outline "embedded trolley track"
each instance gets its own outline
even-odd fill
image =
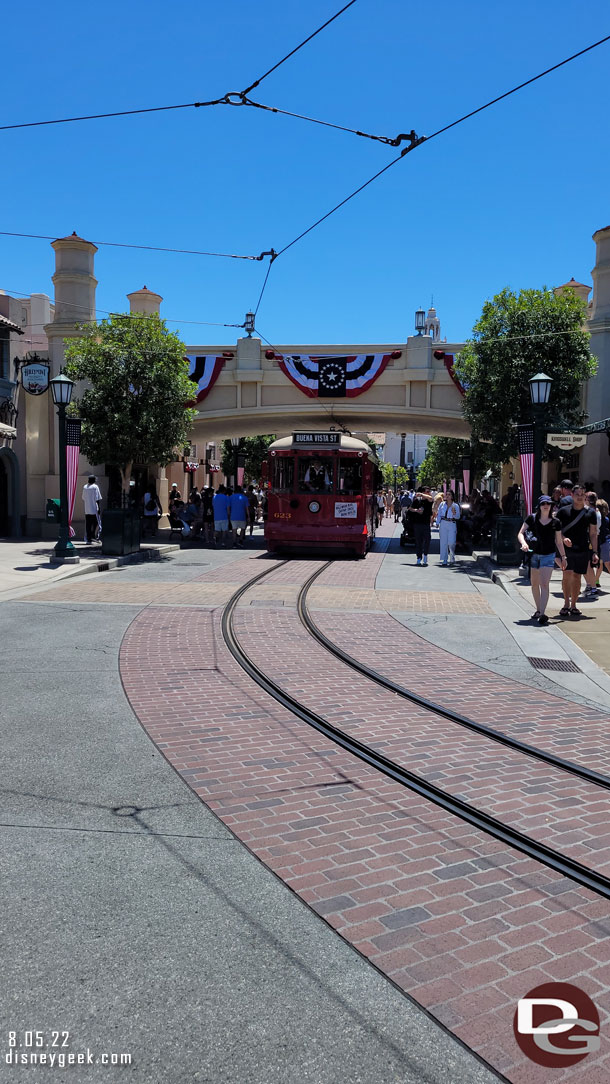
[[[610,878],[509,826],[460,798],[450,794],[337,727],[294,697],[279,685],[255,663],[242,646],[234,630],[234,613],[242,597],[256,584],[287,562],[276,563],[241,586],[232,596],[224,609],[222,619],[222,635],[229,650],[237,662],[256,684],[305,723],[370,767],[399,784],[487,834],[606,899],[610,899]],[[434,703],[398,685],[350,656],[326,637],[316,626],[307,610],[307,594],[314,582],[333,562],[327,562],[308,579],[299,592],[297,610],[301,621],[307,630],[320,644],[343,662],[376,683],[423,708],[524,754],[610,791],[610,781],[607,777],[518,741]]]

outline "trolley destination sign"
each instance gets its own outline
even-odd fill
[[[340,445],[340,433],[324,432],[295,432],[293,435],[293,445]]]

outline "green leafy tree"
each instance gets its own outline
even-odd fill
[[[466,390],[463,407],[475,438],[487,442],[485,446],[493,462],[502,463],[518,454],[518,434],[516,426],[533,420],[528,380],[541,370],[552,378],[551,396],[546,417],[548,430],[571,430],[582,424],[586,416],[581,408],[581,387],[596,372],[596,360],[589,352],[589,336],[584,330],[585,306],[571,290],[557,296],[548,288],[522,290],[517,294],[507,288],[483,305],[482,315],[473,328],[473,338],[467,342],[457,358],[456,371]]]
[[[393,488],[394,484],[394,468],[392,464],[384,462],[381,466],[384,487]],[[399,466],[396,469],[396,483],[397,487],[404,487],[408,485],[409,479],[409,475],[408,470],[403,467]]]
[[[82,420],[81,448],[91,463],[103,463],[120,468],[124,489],[128,486],[133,462],[148,462],[164,466],[172,460],[175,449],[186,444],[196,411],[185,406],[193,397],[193,383],[189,380],[185,346],[176,334],[168,331],[163,320],[156,314],[114,314],[100,324],[82,326],[82,337],[67,342],[65,373],[73,379],[86,381],[87,385],[74,402],[74,411]]]
[[[493,454],[489,445],[476,444],[472,445],[471,441],[455,438],[433,436],[427,441],[426,455],[417,472],[418,484],[432,486],[441,484],[445,480],[462,477],[462,468],[461,461],[463,456],[470,456],[478,478],[490,468],[499,467],[499,463],[493,459]],[[474,485],[474,475],[471,475],[471,485]]]
[[[419,467],[417,473],[417,480],[419,485],[435,486],[440,484],[443,480],[453,478],[461,469],[461,457],[470,453],[470,441],[452,438],[432,436],[427,442],[426,455]]]
[[[262,463],[266,457],[269,446],[276,438],[274,434],[242,438],[239,448],[239,454],[245,455],[244,480],[250,482],[261,478]],[[232,477],[234,468],[234,449],[230,439],[222,440],[221,449],[221,466],[224,473],[227,477]]]

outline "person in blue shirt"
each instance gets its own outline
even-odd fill
[[[213,507],[214,525],[216,545],[220,543],[223,547],[226,542],[228,530],[228,508],[229,500],[224,485],[220,485],[213,498]]]
[[[243,548],[245,539],[246,524],[248,520],[249,504],[248,497],[244,494],[241,486],[237,485],[234,492],[229,499],[228,504],[229,512],[233,533],[233,544]]]

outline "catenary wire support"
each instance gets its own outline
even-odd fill
[[[386,136],[373,134],[346,126],[286,110],[255,101],[249,98],[245,92],[231,92],[224,96],[221,104],[227,104],[235,106],[247,106],[265,111],[290,117],[352,134],[391,146],[396,147],[406,140],[410,141],[410,149],[425,138],[419,138],[413,130],[409,133],[400,133],[394,138]]]

